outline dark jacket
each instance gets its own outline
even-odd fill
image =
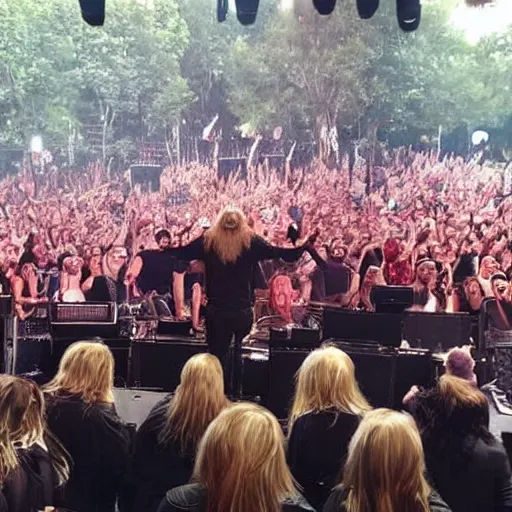
[[[424,448],[427,471],[430,481],[454,512],[497,512],[512,511],[512,479],[510,466],[507,454],[502,444],[489,433],[489,406],[447,408],[442,402],[436,388],[418,393],[409,407],[420,428]]]
[[[323,508],[323,512],[348,512],[344,504],[347,497],[347,490],[341,487],[336,487],[330,495],[328,500]],[[448,506],[435,491],[432,491],[429,498],[430,512],[451,512],[451,510]]]
[[[426,453],[427,469],[431,482],[454,512],[512,512],[512,477],[507,452],[498,440],[486,441],[479,439],[465,441],[468,446],[468,456],[462,461],[463,465],[459,467],[454,467],[450,457],[442,458],[437,454]]]
[[[47,506],[53,506],[53,490],[55,483],[51,460],[48,452],[38,445],[36,445],[28,449],[18,449],[19,466],[9,474],[5,482],[2,492],[8,507],[9,512],[36,512],[43,509]],[[3,510],[0,504],[0,511]]]
[[[194,462],[195,451],[191,446],[182,453],[179,443],[172,440],[163,446],[159,441],[158,436],[166,421],[167,410],[172,396],[168,396],[154,407],[148,417],[142,424],[136,434],[134,455],[130,475],[131,499],[123,499],[122,512],[155,512],[168,490],[188,483],[192,475]]]
[[[199,484],[189,484],[168,491],[165,497],[162,501],[157,512],[175,512],[184,511],[205,512],[207,509],[207,490]],[[282,512],[314,512],[314,510],[300,495],[295,498],[287,500],[283,503],[281,508]]]
[[[127,471],[132,442],[131,428],[123,423],[116,413],[113,404],[102,403],[88,404],[84,402],[77,395],[61,394],[47,396],[47,417],[48,427],[59,440],[72,458],[72,466],[70,478],[55,504],[79,512],[114,512],[118,493]]]
[[[340,476],[342,467],[347,454],[348,445],[359,423],[359,416],[342,412],[334,409],[324,411],[308,413],[300,417],[294,422],[288,444],[287,458],[292,474],[303,490],[305,498],[315,508],[321,510],[333,487],[340,482]]]

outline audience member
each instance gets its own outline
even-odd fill
[[[501,443],[495,439],[489,431],[489,405],[485,396],[475,385],[472,378],[465,379],[447,374],[442,376],[434,389],[417,393],[411,409],[421,431],[428,474],[432,483],[454,512],[477,512],[508,511],[512,510],[512,477],[507,453]]]
[[[69,347],[62,357],[57,374],[45,389],[47,404],[47,419],[49,427],[70,454],[73,464],[69,479],[56,505],[63,506],[77,512],[114,512],[118,492],[126,474],[131,447],[131,437],[129,428],[117,416],[114,405],[113,388],[114,364],[113,356],[107,346],[101,343],[89,342],[76,342]]]
[[[361,422],[350,443],[347,461],[344,468],[342,483],[333,490],[324,508],[324,512],[450,512],[449,508],[429,485],[425,476],[425,465],[420,435],[412,419],[405,414],[385,409],[377,409],[367,413]]]
[[[54,487],[65,483],[69,475],[69,462],[67,453],[47,430],[44,417],[44,399],[42,391],[34,382],[13,376],[3,375],[0,378],[0,435],[1,439],[0,458],[0,475],[3,495],[8,505],[9,512],[29,512],[42,510],[47,506],[54,506]],[[4,509],[0,502],[0,510]]]
[[[227,406],[228,401],[224,393],[224,381],[222,368],[218,359],[211,354],[197,354],[187,361],[181,373],[181,381],[174,394],[166,398],[156,406],[137,431],[131,482],[137,490],[132,505],[125,508],[138,512],[144,512],[156,510],[167,490],[188,483],[192,475],[197,446],[208,425]]]
[[[370,406],[360,391],[356,381],[354,364],[346,353],[333,346],[326,346],[312,352],[303,362],[298,372],[295,395],[290,418],[287,458],[292,474],[301,487],[308,502],[320,511],[331,490],[339,479],[339,474],[347,453],[349,442],[359,423],[361,417],[370,410]]]
[[[209,426],[199,445],[194,471],[195,483],[170,490],[160,505],[158,512],[176,512],[186,510],[198,512],[271,512],[314,511],[297,491],[294,485],[292,476],[286,464],[282,431],[276,419],[271,413],[254,404],[240,403],[224,410]]]

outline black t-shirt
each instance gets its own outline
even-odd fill
[[[143,263],[142,269],[137,279],[137,285],[143,294],[154,291],[161,295],[168,293],[172,290],[173,276],[173,272],[181,273],[185,272],[187,268],[187,264],[179,261],[174,257],[170,256],[169,251],[151,250],[144,250],[137,255],[142,259]]]

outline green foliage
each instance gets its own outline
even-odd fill
[[[137,140],[165,141],[179,120],[187,119],[186,128],[196,136],[217,112],[226,132],[243,123],[267,133],[277,125],[283,126],[287,138],[310,138],[324,124],[350,128],[353,137],[368,136],[381,122],[392,120],[391,131],[435,135],[440,124],[447,130],[459,126],[501,128],[512,120],[512,105],[509,101],[512,63],[512,28],[505,34],[489,36],[473,46],[449,20],[455,0],[425,0],[422,23],[417,33],[405,34],[398,29],[392,3],[384,3],[373,21],[359,21],[353,2],[341,2],[332,17],[322,17],[315,13],[310,0],[297,0],[294,11],[281,11],[275,2],[261,2],[257,23],[252,27],[242,27],[231,12],[226,23],[218,24],[215,17],[215,0],[109,0],[105,27],[90,28],[81,21],[77,0],[0,0],[0,145],[27,147],[33,134],[41,134],[46,145],[66,147],[72,138],[86,150],[108,159],[114,155],[126,160],[135,152]]]

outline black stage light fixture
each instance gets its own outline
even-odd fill
[[[379,7],[379,0],[357,0],[357,8],[360,18],[365,19],[369,19],[373,17]]]
[[[330,15],[334,11],[336,4],[336,0],[313,0],[313,4],[318,13],[322,15]]]
[[[217,0],[217,21],[219,22],[223,22],[226,20],[228,9],[228,0]]]
[[[250,25],[255,23],[256,18],[259,5],[259,0],[235,0],[238,21],[243,25]]]
[[[416,30],[419,26],[421,19],[421,5],[420,0],[397,0],[397,16],[399,25],[402,30],[406,32],[411,32]]]
[[[79,0],[79,3],[83,20],[88,24],[92,26],[103,26],[105,19],[105,0]]]

